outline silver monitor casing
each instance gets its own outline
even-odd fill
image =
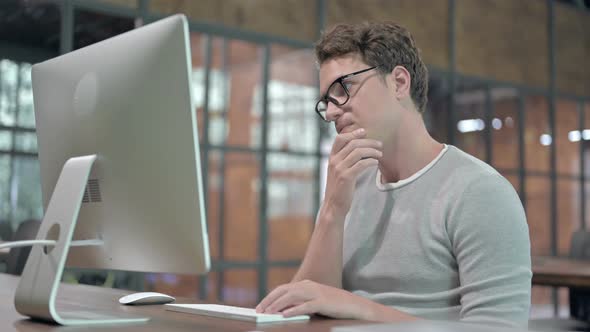
[[[25,268],[15,299],[17,309],[28,316],[54,321],[65,325],[98,322],[102,320],[72,319],[56,319],[52,308],[44,309],[46,299],[51,308],[64,265],[73,267],[185,274],[206,274],[210,266],[196,117],[191,88],[191,61],[188,25],[184,15],[176,15],[33,66],[32,77],[45,215],[37,239],[58,238],[58,244],[47,254],[41,246],[34,247]],[[103,245],[70,248],[71,240],[100,239]],[[51,283],[53,289],[47,289],[43,283]]]

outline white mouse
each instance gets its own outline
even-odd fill
[[[172,302],[176,301],[174,297],[165,294],[154,292],[138,292],[140,293],[135,293],[124,296],[119,299],[119,304],[132,305],[155,304],[163,304]]]

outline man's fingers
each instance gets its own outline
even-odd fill
[[[299,304],[303,302],[304,300],[300,298],[291,290],[291,291],[285,293],[268,306],[264,311],[264,313],[271,314],[275,314],[283,310],[288,308]]]
[[[368,158],[379,159],[382,157],[383,153],[379,150],[372,148],[357,148],[350,153],[341,163],[341,167],[347,168],[351,167],[360,161]]]
[[[278,287],[272,291],[258,304],[256,308],[256,312],[260,313],[265,311],[268,306],[270,305],[286,293],[287,293],[288,289],[284,285]]]
[[[351,132],[337,135],[333,144],[332,149],[332,153],[339,151],[350,141],[354,139],[357,139],[364,138],[366,134],[365,130],[362,127]]]
[[[288,309],[282,312],[283,316],[286,318],[295,316],[299,315],[312,314],[316,313],[318,311],[317,306],[317,302],[315,301],[309,301],[301,304]]]
[[[359,148],[371,148],[379,150],[383,149],[382,148],[382,143],[376,140],[370,139],[355,139],[350,141],[339,151],[335,153],[334,158],[336,160],[343,160],[347,156],[353,151]]]
[[[359,175],[362,171],[371,166],[377,165],[378,164],[378,160],[371,158],[366,158],[368,159],[363,159],[359,161],[351,167],[348,171],[352,177],[355,177]]]

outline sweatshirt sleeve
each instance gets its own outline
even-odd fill
[[[530,244],[528,228],[524,211],[518,196],[509,182],[498,174],[489,174],[478,178],[470,183],[450,211],[447,221],[447,229],[459,271],[461,306],[460,317],[461,321],[467,322],[516,326],[527,326],[529,316],[532,274],[531,269]]]

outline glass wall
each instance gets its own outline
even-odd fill
[[[42,215],[42,204],[40,184],[39,164],[36,157],[37,151],[37,141],[35,131],[35,124],[31,83],[31,64],[4,59],[0,63],[0,222],[6,222],[10,224],[10,228],[14,231],[20,222],[30,219],[39,219]]]

